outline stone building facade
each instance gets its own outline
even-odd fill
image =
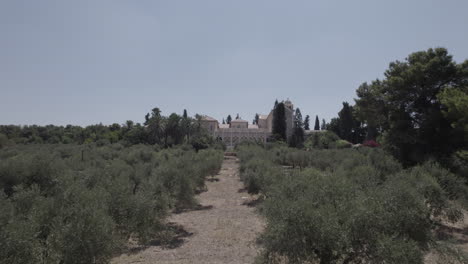
[[[232,120],[230,124],[221,124],[215,119],[206,115],[201,117],[201,125],[215,138],[224,142],[228,146],[234,146],[243,141],[255,141],[265,143],[272,134],[273,122],[273,110],[267,115],[259,115],[258,124],[249,124],[249,122],[245,120],[239,119]],[[292,103],[288,100],[283,102],[285,106],[286,124],[286,134],[289,139],[292,134],[294,123],[294,108]]]

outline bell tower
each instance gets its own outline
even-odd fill
[[[289,100],[289,98],[285,101],[284,102],[285,107],[291,110],[294,110],[292,102]]]

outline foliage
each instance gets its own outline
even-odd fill
[[[181,117],[175,112],[166,117],[162,115],[160,108],[154,108],[151,113],[146,114],[144,124],[136,123],[130,120],[121,125],[117,124],[113,124],[108,126],[100,124],[84,127],[68,125],[64,127],[51,125],[43,126],[34,125],[30,126],[0,125],[0,148],[11,145],[18,144],[83,144],[96,143],[100,145],[110,144],[120,142],[128,146],[139,144],[145,144],[158,145],[166,148],[171,146],[185,144],[191,141],[191,137],[202,137],[206,132],[201,127],[198,120],[187,116],[186,109]]]
[[[443,47],[411,53],[405,60],[392,62],[386,72],[384,80],[376,80],[369,84],[365,83],[357,89],[356,114],[359,119],[366,123],[368,134],[381,134],[385,148],[397,158],[406,166],[413,165],[431,159],[439,160],[447,166],[450,162],[445,157],[450,156],[457,151],[466,149],[467,145],[464,137],[463,128],[466,124],[466,91],[468,76],[468,61],[458,65]],[[376,139],[373,135],[367,139]]]
[[[316,116],[314,128],[314,130],[320,130],[320,124],[319,119],[317,114]]]
[[[342,139],[346,140],[353,143],[360,143],[364,138],[364,130],[360,121],[356,119],[356,114],[352,105],[351,107],[348,102],[343,102],[343,106],[339,113],[337,118],[333,118],[328,126],[327,130],[333,131],[335,133]]]
[[[0,134],[0,149],[9,145],[11,145],[11,143],[7,136],[1,133]]]
[[[336,144],[339,139],[340,141],[340,139],[334,132],[330,131],[324,131],[320,132],[315,132],[309,135],[305,142],[305,147],[309,149],[313,148],[320,149],[327,149],[336,148]]]
[[[281,103],[275,103],[275,107],[273,110],[273,122],[272,133],[275,138],[275,139],[284,141],[286,142],[287,141],[286,134],[286,123],[285,106],[283,102],[279,102]]]
[[[337,149],[350,148],[352,147],[352,143],[349,142],[345,140],[339,140],[335,142],[335,146]]]
[[[459,206],[464,204],[468,191],[464,181],[434,163],[429,163],[406,170],[390,156],[379,149],[370,148],[333,150],[328,149],[305,151],[277,146],[268,150],[257,146],[244,146],[238,151],[241,162],[241,175],[248,190],[261,194],[265,199],[258,210],[266,217],[267,225],[259,240],[264,249],[258,261],[268,263],[423,263],[423,256],[427,249],[432,247],[434,239],[433,235],[434,221],[441,219],[454,222],[463,218]],[[293,167],[288,169],[280,169],[285,165]]]
[[[368,147],[380,147],[380,143],[379,145],[375,140],[368,140],[364,141],[362,145]]]
[[[322,119],[321,128],[321,130],[326,130],[327,129],[327,125],[325,119]]]
[[[310,116],[308,115],[307,114],[304,120],[304,130],[310,130]]]
[[[165,218],[170,210],[189,208],[196,205],[195,192],[203,189],[206,177],[216,174],[220,168],[222,160],[221,150],[206,149],[196,152],[189,146],[157,151],[157,147],[142,145],[127,147],[121,144],[99,146],[95,144],[83,145],[44,145],[19,145],[0,150],[0,209],[3,213],[0,217],[0,263],[107,263],[111,256],[121,249],[129,238],[144,244],[155,238],[165,227]]]
[[[468,86],[464,87],[459,89],[455,88],[447,88],[443,90],[439,93],[437,97],[446,108],[443,112],[444,116],[451,122],[451,126],[458,131],[463,134],[463,140],[466,147],[468,143]]]
[[[293,132],[290,139],[289,140],[289,144],[291,147],[295,147],[299,148],[303,147],[305,134],[304,136],[304,124],[302,119],[302,115],[299,108],[296,108],[294,118],[294,123]]]
[[[257,113],[256,113],[253,120],[253,124],[256,125],[254,124],[258,125],[259,118],[259,114]]]

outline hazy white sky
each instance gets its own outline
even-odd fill
[[[393,0],[335,1],[211,0],[164,1],[146,0],[83,0],[75,1],[55,0],[0,0],[0,124],[76,124],[80,125],[122,123],[126,120],[143,121],[145,113],[158,106],[165,115],[187,109],[190,115],[201,113],[220,119],[230,114],[234,116],[238,113],[246,120],[251,120],[255,113],[268,113],[276,99],[290,98],[303,114],[329,119],[339,111],[342,101],[353,102],[356,88],[363,82],[381,78],[390,61],[402,60],[411,52],[439,46],[446,47],[458,63],[468,58],[468,1]]]

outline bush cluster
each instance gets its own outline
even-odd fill
[[[330,131],[323,131],[319,132],[316,132],[308,136],[306,140],[304,145],[306,149],[336,149],[351,148],[353,144],[346,140],[340,139],[334,132]]]
[[[379,145],[375,140],[367,140],[365,141],[364,141],[362,145],[366,146],[367,147],[380,147],[380,143]]]
[[[144,244],[151,241],[165,228],[165,218],[171,209],[181,209],[191,207],[196,204],[194,196],[195,192],[204,188],[204,181],[207,176],[216,174],[220,168],[222,160],[222,151],[207,149],[196,152],[189,147],[182,147],[158,151],[152,146],[137,145],[127,148],[117,143],[100,147],[93,145],[32,145],[11,147],[0,150],[0,187],[2,191],[0,199],[0,263],[87,263],[107,263],[111,256],[120,250],[130,238]]]
[[[464,181],[434,163],[428,163],[409,169],[403,169],[399,163],[380,149],[372,148],[317,150],[305,151],[281,147],[275,147],[269,150],[256,146],[246,146],[239,149],[239,156],[241,160],[241,176],[248,190],[261,193],[265,199],[259,208],[267,222],[266,229],[259,239],[265,249],[257,261],[270,263],[423,263],[423,253],[434,244],[433,229],[437,220],[457,221],[462,218],[461,207],[466,199],[468,191]]]

